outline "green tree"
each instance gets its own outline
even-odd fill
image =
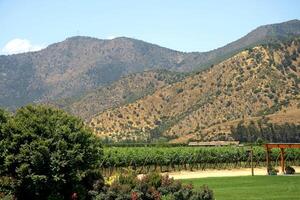
[[[1,109],[0,110],[0,172],[4,166],[3,164],[4,162],[3,152],[5,151],[3,144],[2,146],[2,141],[4,138],[4,136],[3,129],[9,118],[9,117],[8,113]]]
[[[83,121],[60,110],[44,106],[27,106],[18,110],[14,116],[9,119],[1,110],[0,115],[0,144],[1,148],[0,157],[0,176],[5,177],[9,177],[15,180],[15,187],[13,192],[18,199],[69,199],[72,193],[76,192],[80,199],[86,199],[87,195],[87,191],[91,189],[95,179],[101,179],[100,174],[96,173],[96,169],[99,165],[102,154],[102,148],[99,139],[95,137],[89,129],[85,127]]]

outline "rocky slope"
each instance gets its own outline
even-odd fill
[[[188,77],[182,80],[159,89],[152,94],[130,104],[105,111],[92,119],[89,124],[99,136],[111,138],[116,141],[123,140],[145,140],[162,136],[170,138],[177,138],[183,136],[191,135],[204,140],[208,140],[221,134],[227,137],[229,133],[222,131],[221,125],[232,121],[274,114],[279,114],[287,110],[297,110],[300,106],[299,85],[300,87],[300,39],[295,39],[280,44],[262,45],[243,51],[228,59],[204,71]]]
[[[162,87],[175,82],[182,80],[186,75],[182,73],[172,72],[164,70],[157,70],[153,71],[149,71],[131,74],[122,78],[119,80],[107,85],[100,87],[81,96],[76,98],[74,97],[63,99],[53,102],[48,102],[69,112],[70,113],[80,117],[85,120],[88,120],[95,115],[107,109],[121,106],[126,104],[131,103],[147,95],[152,94],[156,90]]]

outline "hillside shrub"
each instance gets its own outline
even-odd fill
[[[282,62],[283,67],[285,68],[289,67],[292,63],[291,58],[289,55],[285,55],[284,60]]]
[[[253,92],[254,94],[258,94],[257,93],[261,92],[261,88],[256,88]]]
[[[183,92],[183,89],[182,88],[178,88],[177,90],[176,88],[176,93],[178,94]]]

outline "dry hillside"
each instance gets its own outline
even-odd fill
[[[211,67],[207,70],[186,78],[179,82],[171,84],[155,91],[152,95],[147,96],[133,103],[118,108],[110,109],[98,115],[91,120],[89,124],[99,136],[111,138],[116,141],[123,140],[145,140],[150,137],[158,137],[163,136],[171,138],[176,138],[188,135],[192,135],[205,140],[211,138],[215,134],[219,134],[218,129],[211,128],[231,121],[253,117],[281,113],[288,108],[299,109],[300,59],[300,40],[296,39],[280,44],[264,45],[255,47],[241,52],[219,64]]]
[[[105,86],[100,87],[96,90],[91,91],[77,98],[73,97],[64,99],[51,103],[71,113],[80,117],[85,120],[89,120],[95,115],[107,109],[116,107],[133,102],[143,97],[152,93],[156,90],[168,84],[182,80],[186,75],[182,73],[172,72],[165,70],[156,70],[154,71],[149,71],[138,73],[131,74],[117,81],[112,83]]]

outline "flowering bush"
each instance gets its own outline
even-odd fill
[[[203,186],[199,189],[194,189],[192,185],[183,185],[180,181],[172,179],[167,176],[162,176],[157,173],[151,173],[138,178],[135,174],[131,173],[132,174],[121,175],[110,185],[106,185],[98,191],[92,191],[95,200],[111,200],[115,199],[130,200],[210,200],[214,199],[212,190],[210,190],[207,186]]]

